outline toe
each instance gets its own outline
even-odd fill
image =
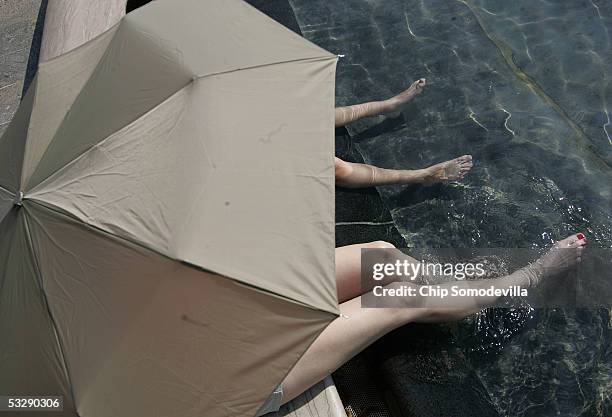
[[[574,247],[582,247],[586,245],[586,239],[583,233],[577,233],[563,240],[567,242],[567,246]]]
[[[426,85],[426,80],[423,78],[421,78],[413,83],[413,87],[419,92],[421,92],[424,88]]]
[[[577,240],[576,235],[573,235],[561,240],[556,243],[556,246],[562,248],[572,247]]]
[[[464,157],[459,158],[457,161],[459,165],[460,169],[465,170],[469,170],[473,167],[473,163],[471,159],[460,159]]]
[[[583,234],[582,233],[579,233],[572,235],[558,242],[559,247],[580,247],[585,245],[586,244],[586,240]]]

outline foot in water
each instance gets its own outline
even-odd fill
[[[556,276],[566,271],[581,262],[582,251],[586,245],[586,239],[582,233],[578,233],[562,240],[556,243],[549,251],[536,261],[516,272],[522,281],[524,285],[530,288],[537,286],[544,280],[550,277]]]
[[[466,155],[434,165],[424,169],[424,175],[422,183],[425,185],[432,185],[437,183],[462,179],[473,166],[472,157],[471,155]]]
[[[394,118],[398,117],[401,113],[401,108],[412,99],[423,91],[426,85],[426,78],[421,78],[413,83],[410,87],[399,94],[385,101],[387,107],[384,113],[387,117]]]

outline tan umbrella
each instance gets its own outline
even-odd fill
[[[333,145],[335,56],[308,42],[239,0],[158,0],[130,14],[104,34],[70,52],[43,63],[0,144],[0,393],[19,395],[62,395],[65,412],[49,414],[87,417],[188,416],[252,416],[316,337],[338,315],[334,275],[334,198]]]

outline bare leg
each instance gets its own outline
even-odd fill
[[[362,118],[380,115],[387,115],[391,117],[398,117],[401,107],[417,95],[422,92],[426,84],[426,80],[422,78],[416,81],[406,90],[396,96],[386,100],[370,102],[344,107],[339,107],[335,109],[335,126],[339,127],[358,120]]]
[[[297,363],[283,381],[283,402],[290,401],[334,371],[340,366],[382,336],[400,326],[415,320],[418,316],[418,309],[362,309],[360,297],[341,304],[340,309],[343,316],[336,319],[324,330]]]
[[[366,164],[353,163],[344,161],[336,157],[335,160],[335,176],[337,185],[349,188],[357,188],[396,184],[416,184],[431,185],[436,183],[462,179],[473,166],[471,155],[466,155],[431,166],[423,169],[413,170],[394,170],[381,168]]]
[[[361,307],[361,296],[340,304],[340,309],[343,315],[335,320],[326,328],[289,373],[283,382],[283,401],[287,402],[315,384],[383,335],[405,324],[412,322],[445,322],[459,319],[495,303],[499,297],[479,297],[471,299],[466,297],[463,305],[456,304],[451,308],[438,298],[411,297],[401,300],[402,305],[395,308],[381,308],[369,309]],[[525,286],[536,285],[542,280],[580,261],[581,252],[585,242],[574,235],[559,242],[546,254],[536,262],[510,275],[498,279],[475,281],[450,282],[447,286],[456,285],[466,288],[478,288],[494,286],[498,288],[508,288],[515,285]],[[389,286],[398,285],[392,282]]]

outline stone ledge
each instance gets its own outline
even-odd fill
[[[276,413],[270,413],[265,417],[347,417],[342,403],[333,381],[329,376],[293,400],[286,404]]]

